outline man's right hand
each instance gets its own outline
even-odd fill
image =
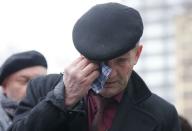
[[[71,107],[76,104],[79,100],[87,94],[93,82],[99,75],[99,65],[96,64],[89,61],[89,60],[82,56],[81,56],[78,58],[67,67],[64,71],[64,76],[65,94],[65,104],[67,107]]]

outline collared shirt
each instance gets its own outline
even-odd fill
[[[111,101],[112,102],[107,102],[107,104],[106,108],[105,108],[103,113],[101,125],[99,125],[99,128],[103,131],[105,131],[111,128],[114,117],[116,114],[117,108],[122,98],[123,94],[123,92],[120,93],[112,98],[107,100]],[[91,131],[92,126],[94,118],[97,112],[98,108],[96,102],[96,97],[101,97],[97,95],[94,92],[90,91],[87,98],[88,106],[88,117],[89,131]],[[102,99],[106,99],[108,98],[104,98]]]

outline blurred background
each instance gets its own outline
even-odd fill
[[[112,0],[112,2],[119,2],[138,9],[141,13],[145,25],[144,34],[141,41],[144,44],[143,53],[139,62],[135,69],[142,77],[151,90],[168,101],[176,106],[178,113],[184,116],[192,122],[192,36],[192,0],[168,0],[164,1],[160,0]],[[72,29],[74,24],[79,17],[92,6],[98,3],[102,3],[109,2],[109,0],[69,0],[71,1],[58,0],[54,1],[50,0],[35,0],[31,1],[23,0],[0,0],[0,66],[8,56],[16,52],[28,50],[35,50],[39,51],[45,55],[48,61],[48,67],[49,65],[48,73],[61,73],[67,64],[74,60],[79,55],[72,44]]]

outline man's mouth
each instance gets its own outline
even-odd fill
[[[106,85],[110,85],[116,83],[116,81],[108,81],[104,84]]]

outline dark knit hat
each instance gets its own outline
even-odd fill
[[[18,71],[28,67],[36,66],[40,65],[38,66],[42,66],[46,68],[47,68],[47,62],[44,56],[40,53],[36,51],[25,51],[27,52],[23,52],[11,55],[3,64],[0,69],[0,85],[2,85],[2,83],[6,77],[7,78],[10,75]]]
[[[106,3],[104,4],[99,4],[93,7],[89,10],[78,20],[74,26],[73,33],[73,39],[74,45],[79,52],[83,55],[89,59],[99,61],[104,61],[112,59],[120,56],[134,48],[136,44],[140,39],[142,35],[143,31],[143,24],[142,19],[138,11],[134,9],[124,5],[117,3]]]

